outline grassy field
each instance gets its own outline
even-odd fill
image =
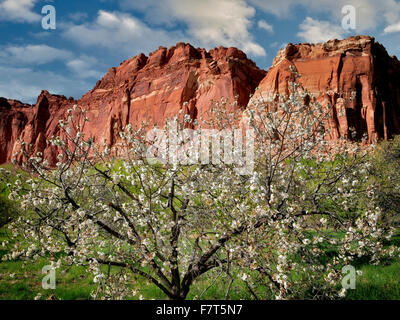
[[[48,259],[42,258],[36,261],[25,262],[21,260],[4,262],[1,258],[9,252],[0,247],[0,300],[10,300],[33,299],[40,294],[40,299],[86,300],[91,298],[91,293],[97,289],[98,284],[94,283],[92,276],[86,272],[85,267],[79,266],[68,267],[64,266],[57,270],[57,283],[55,290],[43,290],[41,284],[43,276],[42,267],[50,263]],[[360,262],[356,267],[363,275],[357,276],[356,290],[349,290],[346,299],[353,300],[400,299],[400,258],[375,266]],[[202,276],[196,281],[189,294],[187,299],[225,299],[229,279],[215,271]],[[128,299],[167,299],[165,294],[153,284],[138,276],[132,276],[130,283],[130,289],[137,291],[137,295],[132,295]],[[228,298],[236,300],[241,299],[254,299],[243,281],[236,277],[232,284]],[[6,227],[0,229],[0,244],[5,240],[11,240]],[[400,235],[390,243],[400,247]],[[8,193],[4,189],[0,194],[3,198],[8,198]],[[274,298],[273,294],[264,294],[263,296]],[[261,291],[263,288],[255,288],[255,291]],[[114,268],[111,272],[117,272],[118,268]]]
[[[55,290],[46,290],[42,289],[41,283],[44,276],[41,271],[44,266],[51,262],[43,258],[33,262],[26,263],[22,260],[10,261],[1,261],[2,256],[8,252],[0,249],[0,300],[10,300],[33,299],[40,293],[41,299],[84,300],[91,299],[90,293],[97,289],[97,284],[93,282],[93,277],[85,271],[85,267],[76,266],[57,269]],[[225,290],[228,280],[218,276],[218,274],[208,274],[207,277],[200,278],[187,298],[192,299],[200,297],[203,299],[223,299],[225,295]],[[167,299],[167,296],[158,288],[153,284],[148,282],[142,278],[134,275],[130,284],[131,289],[137,291],[137,295],[129,297],[129,299]],[[251,294],[247,291],[243,282],[239,280],[233,282],[229,297],[236,300],[243,299],[251,299]],[[0,243],[5,240],[9,240],[8,231],[3,228],[0,231]],[[117,272],[116,267],[113,272]]]
[[[97,284],[93,282],[93,278],[87,274],[84,267],[62,267],[57,270],[57,285],[55,290],[45,290],[40,286],[43,276],[41,272],[43,266],[49,264],[47,260],[42,258],[34,262],[26,264],[22,261],[0,261],[0,300],[34,299],[40,293],[42,299],[84,300],[91,299],[90,293],[97,289]],[[385,265],[374,266],[368,265],[361,265],[356,268],[362,271],[362,275],[357,277],[356,290],[349,290],[346,299],[357,300],[383,299],[387,300],[394,299],[400,299],[400,259]],[[189,295],[188,299],[198,298],[205,299],[223,299],[225,295],[225,289],[227,285],[227,279],[214,273],[198,280]],[[130,299],[163,299],[167,298],[158,288],[139,277],[133,277],[130,283],[132,290],[137,289],[137,294],[128,298]],[[231,299],[252,299],[242,280],[234,280],[229,297]],[[0,231],[0,242],[9,238],[5,229]],[[7,250],[0,250],[0,258],[7,253]]]

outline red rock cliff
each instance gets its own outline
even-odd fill
[[[212,104],[211,100],[219,100],[224,97],[231,102],[238,100],[238,107],[247,106],[250,96],[258,85],[253,99],[263,95],[287,92],[288,84],[294,77],[288,66],[294,65],[301,76],[300,81],[304,87],[313,93],[321,103],[333,105],[330,122],[330,138],[349,137],[349,127],[355,127],[358,139],[367,132],[369,142],[382,138],[388,138],[400,131],[400,62],[387,54],[386,50],[371,37],[359,36],[340,41],[334,40],[315,45],[307,44],[289,45],[278,53],[268,73],[260,69],[238,49],[221,47],[210,51],[195,48],[188,44],[180,43],[168,49],[161,47],[148,57],[142,54],[123,62],[119,67],[111,68],[92,90],[77,101],[43,91],[33,107],[17,101],[0,98],[0,163],[11,162],[14,153],[20,150],[19,140],[32,144],[34,153],[41,152],[53,164],[56,160],[57,150],[47,144],[47,138],[60,134],[58,126],[59,120],[64,118],[67,110],[76,104],[87,110],[90,121],[85,130],[86,137],[92,136],[99,143],[106,141],[110,146],[117,142],[120,129],[127,124],[139,125],[144,121],[151,125],[163,125],[166,119],[174,116],[181,110],[195,119],[205,116]]]
[[[4,163],[11,162],[15,153],[19,152],[21,147],[21,141],[31,144],[33,152],[45,152],[45,156],[54,164],[56,155],[54,151],[47,146],[46,139],[58,133],[58,120],[62,118],[67,108],[75,103],[72,98],[68,99],[64,96],[52,95],[43,90],[34,106],[24,104],[18,101],[0,98],[0,163]]]
[[[356,36],[341,41],[332,40],[322,44],[290,44],[284,49],[280,50],[266,76],[261,82],[258,89],[253,98],[272,96],[276,93],[287,94],[289,83],[295,79],[289,66],[293,66],[301,76],[299,82],[314,95],[320,103],[333,106],[329,122],[331,140],[341,137],[349,138],[349,128],[354,128],[357,134],[356,139],[360,139],[363,135],[367,133],[369,143],[381,138],[388,138],[395,134],[400,133],[400,63],[396,57],[390,57],[384,48],[372,38],[367,36]]]
[[[210,51],[195,48],[188,44],[180,43],[168,49],[161,47],[148,57],[142,54],[123,62],[119,67],[111,68],[95,87],[78,101],[61,96],[52,95],[45,91],[41,93],[35,106],[25,105],[19,102],[4,99],[0,100],[0,163],[11,162],[14,153],[20,149],[19,139],[33,145],[33,153],[42,152],[49,161],[54,163],[57,152],[46,144],[46,139],[59,134],[58,121],[64,118],[65,112],[75,104],[86,110],[90,121],[85,130],[85,137],[93,136],[97,143],[106,142],[111,145],[116,144],[122,127],[130,123],[134,126],[146,122],[150,125],[164,125],[166,119],[175,116],[182,108],[184,114],[189,114],[194,119],[199,119],[206,115],[212,104],[212,100],[220,100],[223,96],[230,102],[238,101],[238,107],[246,107],[249,97],[266,73],[258,68],[243,52],[235,48],[217,48]]]

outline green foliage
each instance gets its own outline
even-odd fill
[[[400,282],[398,277],[400,269],[400,261],[397,261],[389,265],[383,265],[375,266],[366,264],[361,267],[362,275],[357,277],[356,288],[355,290],[349,290],[346,298],[349,300],[400,300]]]
[[[3,195],[0,195],[0,227],[1,227],[12,221],[12,219],[16,216],[17,212],[17,210],[13,203],[9,200]]]
[[[379,193],[377,203],[384,211],[387,222],[399,226],[400,220],[400,141],[400,136],[396,136],[393,140],[381,142],[371,157],[371,162],[372,166],[370,170],[370,175],[371,183],[378,185]]]
[[[8,199],[10,192],[10,187],[12,183],[14,183],[17,178],[16,175],[12,174],[11,171],[12,167],[4,165],[0,167],[0,228],[12,221],[12,219],[16,217],[18,211],[17,207],[14,202]]]

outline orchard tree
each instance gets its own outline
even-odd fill
[[[255,172],[249,179],[248,209],[247,220],[242,226],[246,228],[247,236],[239,238],[232,251],[237,253],[237,263],[244,269],[258,272],[258,277],[250,277],[250,273],[241,275],[244,280],[249,279],[248,287],[256,299],[266,293],[265,288],[277,293],[276,298],[318,299],[344,297],[347,289],[341,285],[343,267],[354,264],[361,258],[366,258],[375,265],[384,257],[393,257],[399,253],[397,247],[384,248],[384,244],[397,230],[385,220],[379,205],[380,185],[370,180],[370,160],[368,153],[372,147],[360,149],[359,144],[348,141],[328,141],[327,136],[330,132],[331,106],[323,106],[296,82],[290,84],[289,95],[276,95],[269,97],[258,96],[248,108],[248,123],[256,132]],[[293,70],[296,77],[300,76]]]
[[[41,154],[29,157],[29,146],[24,145],[23,152],[28,159],[26,165],[32,175],[27,187],[17,182],[11,197],[20,202],[25,213],[9,226],[17,241],[5,259],[36,259],[41,256],[59,256],[64,264],[85,266],[99,284],[98,290],[92,294],[94,298],[122,299],[132,294],[132,276],[139,276],[154,284],[171,299],[185,299],[196,280],[218,270],[229,280],[224,292],[227,299],[234,280],[243,281],[254,299],[275,298],[336,298],[346,293],[340,285],[342,267],[365,255],[375,264],[384,256],[398,254],[395,248],[383,248],[383,239],[389,239],[394,230],[381,222],[381,210],[376,205],[376,191],[373,184],[367,186],[362,182],[368,174],[366,159],[355,150],[345,150],[326,141],[328,108],[318,104],[309,93],[293,82],[288,96],[277,95],[269,99],[255,99],[240,122],[232,107],[225,101],[215,104],[208,125],[219,130],[239,128],[244,131],[254,130],[254,141],[246,135],[246,144],[254,142],[254,170],[240,174],[232,161],[221,160],[217,163],[183,163],[159,157],[159,162],[149,158],[147,152],[151,146],[146,125],[135,129],[129,124],[121,133],[121,141],[115,148],[99,145],[83,134],[85,123],[89,120],[78,107],[68,111],[67,118],[59,123],[64,138],[56,137],[48,141],[60,150],[55,167],[48,164]],[[201,137],[204,120],[198,123],[186,116],[178,122],[178,133],[194,126]],[[194,153],[181,135],[173,157]],[[166,134],[161,140],[171,142],[172,137]],[[109,272],[114,266],[119,272]]]

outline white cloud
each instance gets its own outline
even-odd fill
[[[248,0],[249,3],[257,7],[262,9],[267,12],[275,15],[280,17],[284,17],[289,15],[290,10],[296,2],[296,0],[267,0],[269,1],[261,0]],[[298,0],[297,3],[299,2]]]
[[[88,18],[88,14],[85,12],[77,12],[69,14],[69,18],[73,20],[74,21],[79,21],[86,20]]]
[[[169,32],[159,29],[152,29],[138,19],[128,14],[119,12],[111,12],[100,10],[95,21],[78,24],[65,25],[66,30],[63,36],[83,46],[97,46],[120,52],[129,56],[145,51],[152,51],[160,45],[171,45],[183,38],[179,32]]]
[[[384,29],[384,33],[391,33],[400,32],[400,22],[398,23],[396,23],[388,26]]]
[[[39,65],[49,63],[58,60],[66,60],[72,58],[72,53],[66,50],[59,49],[55,48],[45,45],[28,45],[24,46],[11,46],[4,48],[0,54],[0,61],[7,64],[14,63],[26,65]]]
[[[37,0],[0,0],[0,20],[23,22],[33,23],[41,20],[41,15],[33,11],[34,6]]]
[[[296,13],[296,6],[300,6],[306,9],[309,14],[314,13],[323,13],[331,15],[330,21],[340,27],[343,16],[342,11],[343,6],[348,5],[354,6],[356,10],[356,32],[362,32],[371,31],[384,24],[389,25],[400,21],[400,2],[393,0],[339,0],[335,1],[327,0],[304,0],[300,1],[294,0],[248,0],[249,3],[264,11],[275,15],[279,17],[287,17]]]
[[[83,79],[90,78],[100,79],[103,75],[102,71],[98,71],[94,68],[98,65],[98,61],[96,58],[87,56],[83,55],[79,57],[71,60],[67,62],[67,66],[74,74]]]
[[[198,43],[203,46],[209,47],[222,45],[225,46],[236,46],[250,54],[257,56],[266,56],[264,48],[255,41],[250,31],[253,23],[252,20],[255,15],[255,9],[247,4],[245,0],[204,0],[200,1],[196,0],[149,0],[140,2],[129,0],[120,0],[122,9],[133,9],[145,12],[146,20],[155,25],[174,25],[174,23],[184,23],[188,26],[186,31],[192,42]]]
[[[333,39],[343,39],[345,30],[338,26],[334,25],[327,21],[323,21],[315,20],[308,16],[299,27],[301,31],[296,34],[302,39],[307,42],[314,43],[324,42]]]
[[[99,64],[96,58],[83,55],[77,57],[70,51],[55,48],[42,44],[40,45],[12,46],[0,48],[0,55],[0,96],[19,100],[30,103],[34,103],[41,90],[47,90],[52,93],[67,95],[78,97],[94,85],[87,79],[91,78],[98,79],[105,73],[97,70]],[[47,70],[45,65],[55,61],[60,62],[57,72]]]
[[[274,29],[272,25],[268,23],[264,20],[259,20],[258,23],[258,27],[261,29],[263,29],[269,32],[269,33],[273,33],[274,31]]]

